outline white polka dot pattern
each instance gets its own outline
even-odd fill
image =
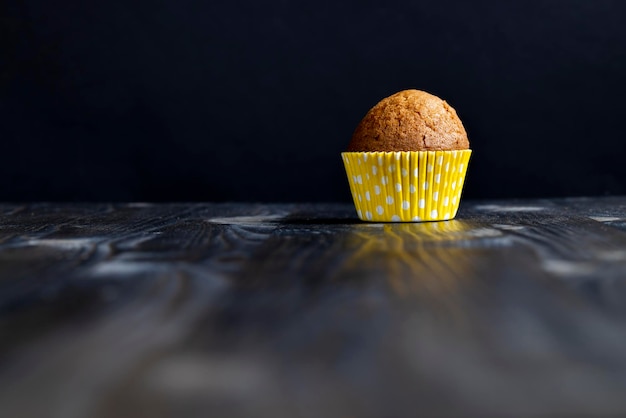
[[[357,213],[362,220],[378,222],[413,222],[451,219],[455,217],[459,204],[471,150],[451,151],[381,152],[366,153],[358,152],[344,152],[342,156]]]

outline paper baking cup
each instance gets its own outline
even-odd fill
[[[410,222],[448,220],[454,218],[457,212],[471,150],[456,150],[452,151],[370,152],[343,152],[342,156],[357,214],[361,220],[376,222]]]

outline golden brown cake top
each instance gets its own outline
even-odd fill
[[[454,109],[443,100],[438,97],[420,90],[403,90],[382,100],[369,110],[357,127],[348,146],[348,152],[402,151],[425,151],[470,149],[466,132]]]

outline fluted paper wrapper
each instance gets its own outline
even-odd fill
[[[455,150],[449,151],[372,152],[343,152],[342,156],[357,214],[361,220],[376,222],[410,222],[448,220],[454,218],[458,209],[471,150]]]

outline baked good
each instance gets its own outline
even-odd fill
[[[453,219],[457,212],[468,162],[471,152],[465,129],[455,110],[442,99],[421,90],[405,90],[385,98],[369,110],[357,127],[346,150],[342,155],[355,205],[360,219],[368,221],[416,221]]]
[[[469,149],[469,143],[465,129],[455,110],[446,102],[438,97],[420,90],[405,90],[394,94],[382,100],[369,110],[357,127],[347,148],[347,152],[406,151],[429,151]]]

